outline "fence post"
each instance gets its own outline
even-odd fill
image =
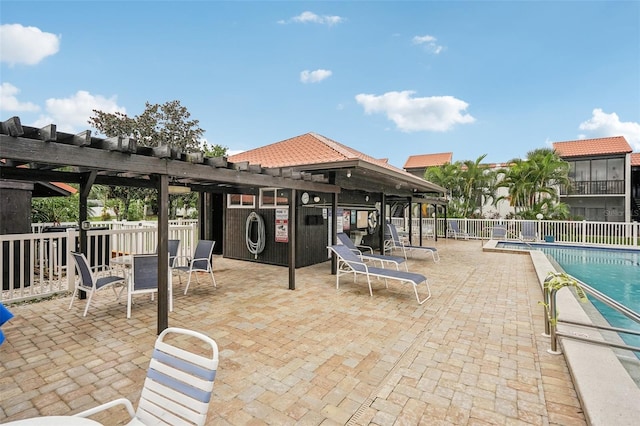
[[[586,243],[586,235],[587,221],[583,219],[582,224],[582,233],[581,239],[582,239],[581,243],[584,244]]]

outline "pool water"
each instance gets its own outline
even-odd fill
[[[640,313],[640,250],[604,249],[563,246],[555,247],[551,245],[533,244],[534,248],[539,249],[554,259],[566,272],[601,292],[635,312]],[[602,315],[612,326],[640,331],[640,325],[607,305],[589,296],[590,300]],[[640,347],[640,336],[620,334],[621,338],[629,345]],[[499,247],[523,248],[523,244],[511,243],[500,243]]]

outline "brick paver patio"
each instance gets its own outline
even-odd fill
[[[174,310],[169,317],[169,325],[202,331],[216,340],[220,349],[220,364],[208,417],[210,425],[447,425],[586,424],[563,356],[548,355],[549,340],[543,336],[542,308],[537,304],[543,297],[529,256],[482,252],[479,241],[438,240],[441,262],[436,264],[429,258],[410,259],[409,268],[429,276],[433,297],[420,307],[410,286],[376,282],[372,298],[363,279],[354,284],[346,276],[338,291],[328,263],[296,270],[296,291],[288,290],[288,268],[215,258],[214,267],[218,288],[214,289],[204,278],[183,296],[175,279]],[[10,308],[16,317],[2,327],[8,340],[0,348],[0,423],[35,416],[75,413],[123,395],[136,405],[156,335],[156,305],[143,296],[138,297],[130,319],[126,320],[126,303],[115,304],[108,293],[99,294],[83,319],[84,300],[67,310],[70,296]],[[116,409],[93,418],[106,424],[124,424],[128,418],[124,410]]]

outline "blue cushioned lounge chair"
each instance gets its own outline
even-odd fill
[[[388,280],[394,280],[403,283],[407,283],[412,284],[418,304],[422,304],[431,297],[431,294],[427,278],[421,274],[369,266],[345,245],[340,244],[327,247],[338,257],[336,277],[336,287],[338,290],[340,276],[347,274],[354,274],[354,279],[359,275],[365,275],[367,279],[370,295],[373,296],[371,278],[381,278],[385,280],[385,285],[388,289]],[[421,300],[418,291],[418,287],[421,283],[425,283],[429,295]]]
[[[393,252],[393,250],[401,250],[405,259],[407,258],[407,252],[421,252],[429,254],[430,253],[435,263],[440,261],[439,254],[436,247],[408,245],[402,242],[400,238],[397,230],[394,224],[390,223],[387,223],[387,230],[388,228],[387,238],[385,242],[385,251]]]
[[[537,224],[534,222],[523,222],[520,235],[523,241],[534,241],[538,240],[537,228]]]
[[[447,221],[448,225],[448,230],[447,232],[449,236],[453,236],[455,238],[453,239],[463,238],[468,240],[470,236],[475,236],[474,234],[461,231],[458,222],[455,220],[449,220]]]
[[[347,247],[363,260],[370,260],[376,262],[380,262],[383,267],[386,262],[395,265],[396,270],[399,270],[399,265],[404,264],[406,270],[408,271],[406,259],[404,257],[379,254],[373,254],[373,248],[368,246],[354,244],[350,237],[343,233],[338,233],[337,236],[338,242],[346,246]]]

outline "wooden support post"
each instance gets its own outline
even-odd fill
[[[291,189],[289,216],[289,228],[288,232],[289,244],[288,242],[289,250],[289,290],[295,290],[295,277],[296,255],[296,224],[297,208],[296,210],[297,202],[297,192],[295,189]]]
[[[169,282],[168,253],[168,234],[169,230],[168,221],[169,204],[168,187],[168,175],[160,175],[157,179],[158,201],[158,298],[157,321],[157,333],[159,334],[168,327],[168,308],[169,304],[168,289]]]

